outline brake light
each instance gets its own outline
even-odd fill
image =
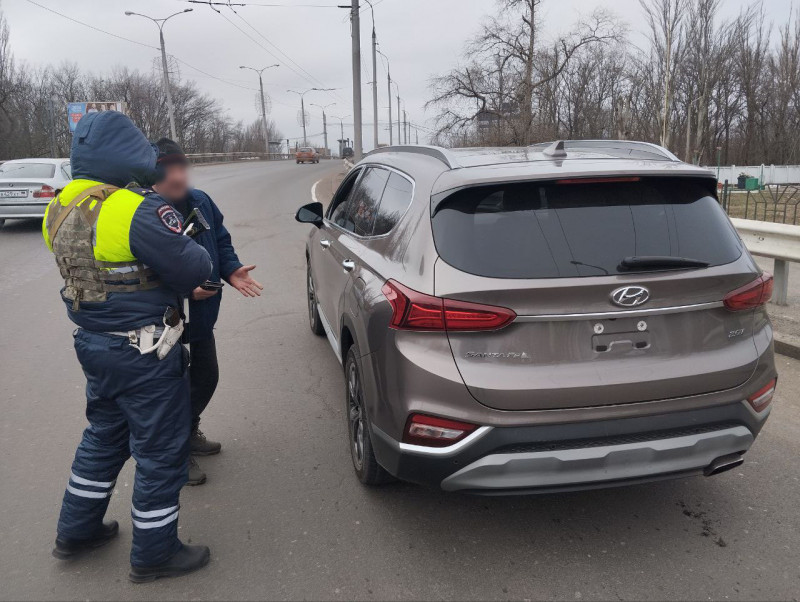
[[[55,198],[55,189],[48,185],[43,185],[40,189],[33,192],[33,198]]]
[[[587,184],[619,183],[624,183],[641,182],[641,177],[618,177],[616,178],[578,178],[557,180],[555,184],[560,185]]]
[[[772,274],[766,272],[758,278],[750,283],[731,292],[724,299],[724,304],[727,309],[733,311],[743,311],[753,309],[761,306],[767,303],[772,297],[774,283]]]
[[[388,280],[381,289],[394,310],[389,327],[398,330],[423,331],[481,331],[498,330],[508,325],[517,317],[515,312],[506,308],[440,298],[415,291],[393,280]]]
[[[773,379],[766,385],[747,399],[748,402],[755,411],[759,412],[766,408],[772,401],[776,388],[777,379]]]
[[[409,418],[404,432],[403,441],[405,443],[430,447],[445,447],[454,444],[466,437],[477,429],[477,425],[420,414],[412,414]]]

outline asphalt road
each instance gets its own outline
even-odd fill
[[[198,168],[195,181],[218,201],[243,261],[259,264],[255,276],[267,285],[264,297],[252,301],[227,290],[217,334],[222,374],[220,387],[202,423],[208,435],[223,442],[222,455],[202,460],[209,482],[183,491],[180,533],[184,541],[211,545],[213,557],[209,568],[191,577],[136,586],[127,581],[133,465],[129,462],[118,481],[108,515],[121,521],[122,535],[111,545],[75,562],[58,562],[50,556],[57,516],[73,453],[83,427],[83,378],[71,347],[70,326],[58,296],[59,277],[34,223],[9,223],[0,233],[0,295],[3,311],[0,348],[0,599],[176,599],[569,599],[797,599],[800,594],[800,362],[779,358],[781,379],[772,418],[740,469],[709,479],[699,478],[610,490],[538,497],[486,498],[459,496],[398,483],[373,491],[361,487],[352,474],[345,433],[342,374],[326,340],[312,336],[306,323],[303,242],[307,229],[292,220],[295,207],[309,201],[312,184],[335,168],[330,164],[297,166],[293,163],[257,164]]]

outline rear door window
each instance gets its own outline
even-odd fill
[[[435,203],[432,221],[437,251],[444,261],[465,272],[486,277],[531,279],[609,275],[632,272],[619,267],[625,257],[658,256],[689,258],[717,266],[737,260],[742,252],[740,241],[715,198],[711,181],[683,178],[632,178],[625,181],[582,183],[578,180],[514,183],[469,188],[457,191]]]
[[[392,172],[385,187],[373,229],[373,235],[378,236],[386,234],[392,230],[411,204],[413,196],[413,184],[406,178],[396,173]]]
[[[34,163],[17,162],[13,163],[6,163],[0,166],[0,179],[4,179],[8,180],[18,178],[41,178],[46,179],[53,178],[55,173],[55,165],[46,163]]]
[[[352,231],[359,236],[371,236],[376,217],[383,193],[391,172],[385,169],[370,167],[366,171],[355,187],[350,204],[350,214],[349,221],[352,225]]]

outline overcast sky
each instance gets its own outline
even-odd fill
[[[285,137],[300,137],[303,129],[298,125],[299,97],[286,91],[319,87],[339,88],[336,92],[309,92],[306,103],[329,104],[328,114],[345,117],[345,136],[352,136],[352,88],[349,11],[335,8],[349,0],[253,0],[251,5],[217,13],[208,6],[180,0],[34,0],[39,4],[100,29],[153,46],[159,45],[156,25],[142,18],[124,16],[126,9],[159,18],[192,6],[193,12],[175,17],[165,27],[167,51],[184,62],[226,82],[209,77],[181,63],[181,78],[195,80],[203,90],[221,101],[231,117],[249,122],[258,117],[256,100],[258,85],[256,73],[238,69],[241,64],[257,67],[280,63],[281,67],[265,72],[265,87],[272,100],[272,116]],[[465,42],[477,29],[483,16],[495,10],[495,0],[373,0],[379,45],[391,62],[391,69],[412,122],[430,126],[431,115],[424,112],[430,77],[457,65]],[[11,48],[17,60],[36,66],[71,61],[90,73],[102,74],[121,64],[147,72],[159,76],[152,62],[159,52],[97,31],[47,11],[28,0],[0,0],[11,30]],[[638,0],[544,0],[545,35],[551,39],[569,30],[578,18],[600,6],[613,10],[627,22],[635,38],[644,28]],[[362,18],[362,70],[365,122],[372,123],[370,32],[371,18],[365,3]],[[379,65],[379,98],[382,142],[388,142],[386,72],[382,61]],[[779,25],[787,20],[792,0],[763,0],[770,19]],[[310,116],[309,134],[322,133],[321,109],[307,105]],[[724,16],[732,16],[749,3],[745,0],[724,0]],[[372,147],[372,126],[365,126],[365,149]],[[338,138],[338,121],[331,119],[337,126],[330,139]],[[250,0],[231,0],[235,3],[246,3]],[[321,144],[321,134],[312,141]]]

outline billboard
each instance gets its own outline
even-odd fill
[[[68,115],[70,131],[74,132],[78,123],[82,117],[88,113],[110,110],[126,113],[126,103],[117,101],[106,102],[74,102],[68,103]]]

